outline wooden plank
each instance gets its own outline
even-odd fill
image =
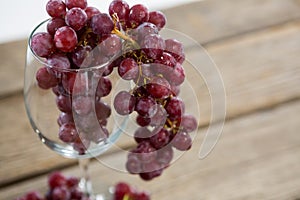
[[[201,43],[207,43],[227,37],[255,30],[289,21],[300,17],[300,0],[243,0],[228,0],[224,1],[214,0],[207,0],[172,8],[164,11],[168,18],[168,28],[174,29],[186,34]],[[0,44],[0,98],[21,90],[23,83],[23,71],[25,60],[26,42],[28,41],[24,40],[5,44]]]
[[[227,108],[228,118],[232,118],[250,112],[279,104],[288,101],[299,98],[300,93],[298,86],[300,83],[300,73],[299,69],[300,61],[298,57],[300,37],[300,25],[298,22],[284,25],[280,28],[274,29],[272,28],[258,33],[245,36],[211,45],[207,48],[210,54],[217,64],[222,74],[227,92]],[[49,169],[61,164],[70,162],[59,158],[53,154],[53,160],[59,159],[57,162],[51,162],[47,157],[49,154],[49,150],[45,149],[33,135],[23,108],[23,100],[22,95],[2,100],[0,104],[1,115],[3,119],[9,119],[12,121],[0,120],[1,131],[0,132],[1,138],[6,138],[8,132],[12,141],[19,141],[18,145],[11,146],[12,142],[0,141],[0,152],[9,152],[9,156],[2,156],[4,165],[0,170],[1,182],[9,182],[18,178],[29,175],[33,172],[37,172],[45,170],[45,166]],[[200,124],[203,126],[208,124],[211,114],[210,97],[206,86],[203,80],[198,84],[194,84],[195,90],[199,100],[199,104],[201,115]],[[187,56],[190,60],[209,65],[211,63],[203,63],[201,57],[196,52],[191,49]],[[32,156],[35,152],[36,163],[33,169],[31,166],[33,162],[24,159]],[[190,79],[191,84],[195,80],[202,79],[196,76]],[[204,78],[214,80],[214,73]],[[188,102],[191,95],[186,95]],[[22,140],[18,139],[22,132]],[[17,126],[11,125],[18,122]]]
[[[280,0],[222,0],[224,1],[216,0],[208,0],[206,1],[201,1],[197,3],[188,4],[166,10],[165,13],[168,17],[168,27],[186,34],[201,43],[208,43],[211,41],[219,40],[225,37],[229,37],[240,34],[256,30],[286,22],[300,17],[300,0],[288,0],[284,1]]]
[[[20,92],[21,91],[23,87],[24,73],[26,50],[26,42],[27,41],[23,40],[22,41],[10,42],[11,43],[0,44],[0,98],[4,96],[7,96],[16,92]]]
[[[151,182],[143,182],[138,177],[119,172],[103,166],[97,162],[93,162],[91,166],[91,174],[94,181],[95,188],[100,187],[101,183],[113,184],[119,181],[126,181],[140,188],[151,190],[153,199],[202,199],[215,200],[222,199],[226,200],[239,199],[293,200],[300,197],[300,138],[298,132],[300,127],[299,120],[297,116],[300,111],[300,101],[279,106],[271,110],[255,113],[251,115],[239,118],[226,123],[223,135],[214,150],[208,157],[203,160],[199,160],[198,154],[200,145],[203,141],[203,136],[206,129],[201,129],[193,144],[193,148],[172,165],[161,177]],[[43,191],[46,187],[46,176],[37,178],[0,190],[0,199],[12,199],[28,190],[33,188]],[[123,166],[122,160],[124,159],[122,154],[116,153],[117,154],[102,158],[107,162],[111,162],[117,166]],[[78,174],[78,168],[71,168],[64,171],[65,174]]]

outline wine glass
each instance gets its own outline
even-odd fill
[[[35,54],[30,45],[33,35],[39,32],[45,31],[48,19],[37,26],[30,35],[27,50],[27,54],[25,70],[24,95],[27,114],[32,127],[44,145],[59,154],[67,158],[79,159],[79,163],[83,176],[79,184],[82,190],[93,199],[107,199],[104,194],[100,195],[93,195],[91,183],[88,172],[88,160],[105,152],[110,146],[116,142],[127,122],[127,117],[118,115],[111,117],[111,104],[114,94],[117,90],[111,90],[114,74],[111,74],[111,60],[100,62],[96,65],[92,67],[75,69],[59,69],[54,66],[58,63],[63,64],[64,60],[60,58],[54,58],[53,64],[46,62],[46,59],[40,57]],[[113,123],[113,119],[118,121],[118,127]],[[112,78],[104,77],[109,74]]]

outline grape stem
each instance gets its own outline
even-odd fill
[[[124,34],[119,30],[115,28],[112,32],[112,33],[116,35],[122,39],[123,39],[130,42],[131,44],[132,42],[132,44],[135,49],[139,49],[140,48],[137,42],[130,37]]]

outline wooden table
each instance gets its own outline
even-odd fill
[[[199,85],[198,91],[202,98],[199,104],[202,109],[199,132],[194,142],[194,148],[184,155],[159,178],[151,182],[143,182],[137,177],[115,171],[101,165],[95,161],[91,163],[91,171],[96,187],[101,181],[112,184],[122,180],[152,192],[153,199],[166,200],[182,199],[187,200],[234,200],[256,200],[260,199],[295,200],[300,198],[300,85],[300,0],[208,0],[170,9],[165,11],[169,21],[169,27],[187,34],[203,45],[217,65],[223,78],[227,97],[227,112],[226,121],[222,136],[211,154],[203,160],[198,159],[199,147],[203,141],[208,125],[211,110],[204,105],[209,105],[209,95],[206,87]],[[61,170],[66,174],[74,174],[78,172],[76,161],[62,158],[49,150],[35,137],[25,114],[22,94],[23,74],[26,40],[0,45],[0,137],[0,199],[13,199],[27,191],[33,189],[44,191],[46,187],[46,176],[50,171]],[[109,152],[102,157],[118,164],[119,152]],[[191,57],[196,57],[193,46],[187,46],[187,54]]]

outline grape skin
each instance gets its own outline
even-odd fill
[[[56,48],[57,48],[64,52],[70,52],[74,50],[78,42],[76,32],[71,28],[67,26],[63,26],[57,30],[54,36],[54,41]]]

